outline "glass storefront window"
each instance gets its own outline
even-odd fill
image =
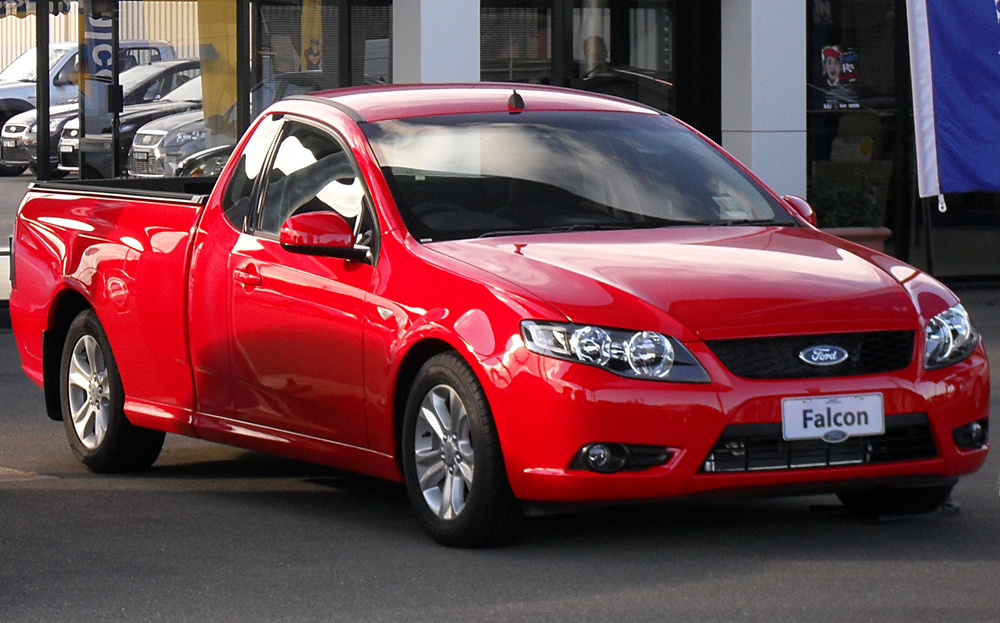
[[[573,14],[573,50],[574,72],[571,86],[588,91],[613,95],[646,104],[667,112],[675,112],[673,53],[672,46],[673,38],[674,2],[668,1],[575,0]]]
[[[550,84],[552,76],[552,11],[551,2],[488,2],[484,0],[481,5],[480,28],[480,45],[481,81],[527,82],[541,84]]]
[[[896,210],[903,209],[894,195],[900,127],[898,123],[897,93],[910,85],[900,83],[896,74],[897,20],[906,18],[897,12],[897,0],[810,0],[807,61],[809,185],[808,198],[816,209],[821,227],[880,226],[894,223]]]

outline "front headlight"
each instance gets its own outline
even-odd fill
[[[206,132],[205,130],[193,130],[189,131],[182,131],[167,139],[164,143],[164,147],[173,147],[185,144],[197,140],[201,139],[205,136]]]
[[[945,367],[959,362],[967,358],[979,342],[980,337],[973,327],[966,311],[963,306],[959,304],[939,314],[930,320],[925,329],[925,368],[929,370]]]
[[[542,355],[602,368],[620,376],[642,379],[677,382],[704,383],[710,382],[710,377],[687,348],[676,339],[651,331],[631,331],[586,325],[579,325],[525,320],[520,323],[522,338],[528,350]]]

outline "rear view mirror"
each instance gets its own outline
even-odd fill
[[[351,260],[364,260],[370,252],[369,247],[355,244],[353,230],[348,221],[334,211],[320,211],[294,215],[286,220],[280,230],[279,241],[284,250],[295,253],[335,257]]]
[[[781,198],[794,209],[796,213],[813,226],[817,226],[817,218],[815,212],[807,201],[799,197],[792,195],[786,195]]]

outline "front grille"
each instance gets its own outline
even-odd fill
[[[921,413],[886,416],[886,431],[883,435],[852,437],[838,443],[830,443],[820,440],[783,440],[781,423],[753,424],[734,424],[726,428],[703,463],[700,472],[710,473],[797,469],[884,463],[931,458],[937,455],[935,446],[926,415]]]
[[[0,148],[0,160],[8,164],[27,164],[31,162],[31,156],[26,147],[22,146],[15,147],[4,147]]]
[[[151,175],[160,176],[164,175],[164,167],[160,161],[152,157],[149,153],[145,159],[139,159],[135,157],[135,150],[130,155],[128,166],[129,173],[137,175]]]
[[[875,332],[752,338],[706,341],[707,345],[730,371],[740,377],[751,379],[783,379],[862,375],[888,372],[905,369],[914,357],[914,333],[910,331]],[[836,346],[844,349],[849,355],[847,360],[836,365],[824,366],[810,365],[799,358],[799,352],[814,346]]]

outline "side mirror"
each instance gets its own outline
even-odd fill
[[[799,197],[792,195],[786,195],[781,198],[794,209],[796,213],[813,226],[817,226],[817,219],[815,211],[807,201]]]
[[[76,72],[66,69],[62,69],[53,79],[52,84],[55,86],[66,86],[73,83]]]
[[[311,255],[334,257],[350,260],[365,260],[371,251],[368,246],[354,244],[354,232],[346,219],[331,210],[294,215],[285,221],[279,235],[279,242],[284,249],[290,252]]]

